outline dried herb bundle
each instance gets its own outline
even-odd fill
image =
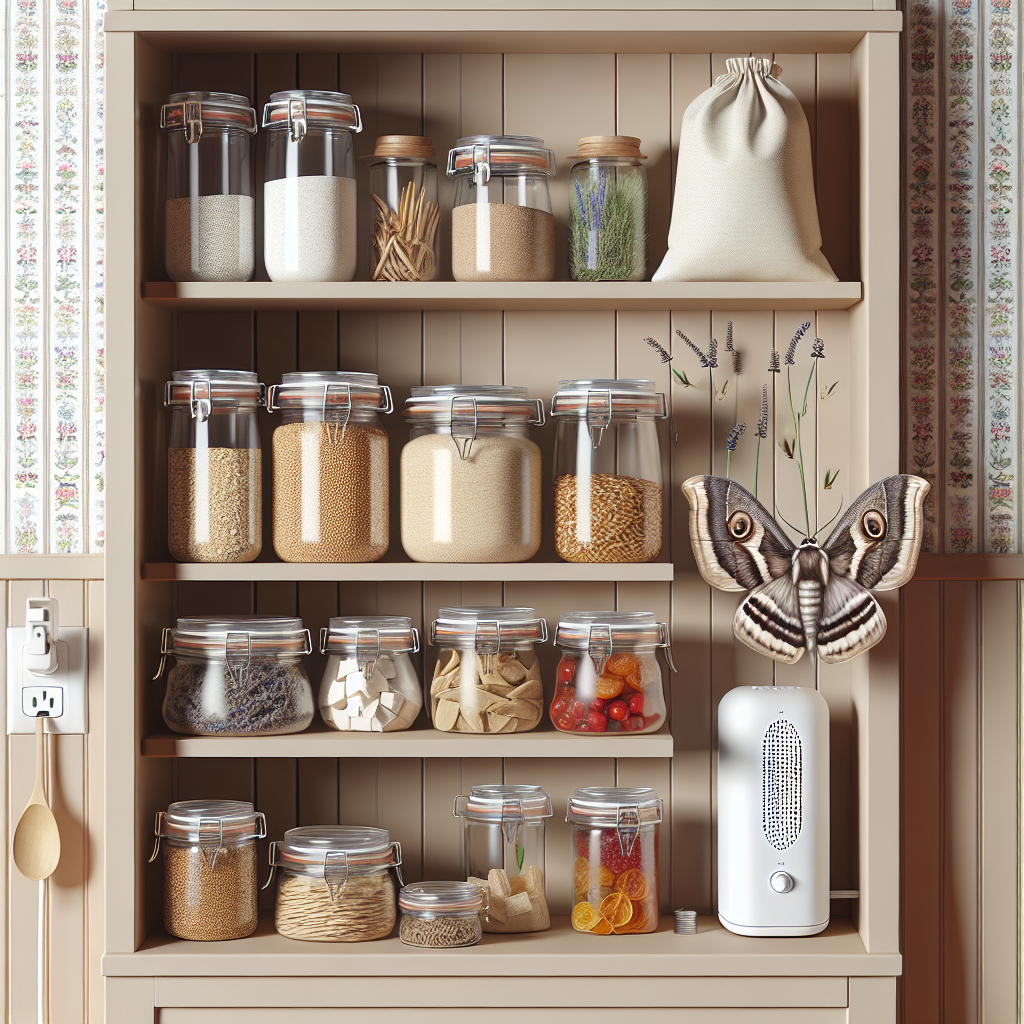
[[[371,198],[377,207],[373,244],[377,261],[372,274],[372,280],[403,281],[417,281],[430,280],[436,275],[436,259],[434,251],[434,241],[439,221],[439,211],[436,203],[425,199],[425,189],[421,188],[417,198],[414,183],[410,181],[403,191],[396,211],[376,195],[371,193]]]

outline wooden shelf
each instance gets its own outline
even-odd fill
[[[1024,580],[1024,555],[1015,554],[922,554],[919,558],[917,570],[914,577],[914,581],[954,581],[958,580],[973,581]]]
[[[369,758],[459,758],[468,757],[561,758],[670,758],[673,754],[673,738],[668,728],[644,735],[614,734],[569,735],[558,732],[545,720],[538,729],[520,734],[456,734],[437,731],[425,724],[408,730],[388,733],[343,733],[321,726],[318,715],[311,731],[283,736],[249,737],[187,736],[168,733],[149,736],[142,743],[142,755],[152,757]]]
[[[817,283],[769,282],[698,282],[676,283],[626,282],[604,283],[564,282],[518,283],[410,282],[297,283],[253,282],[229,283],[144,282],[141,293],[146,301],[173,309],[337,309],[353,311],[492,310],[574,311],[611,310],[847,310],[862,299],[860,282]]]
[[[667,562],[641,563],[425,563],[403,562],[349,563],[302,563],[253,562],[249,563],[143,563],[142,580],[154,580],[288,582],[324,581],[411,581],[424,582],[447,581],[499,582],[520,581],[564,582],[671,582],[674,577],[674,564]]]

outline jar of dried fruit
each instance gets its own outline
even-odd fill
[[[282,841],[270,843],[270,872],[264,888],[271,886],[276,869],[281,872],[276,901],[275,922],[278,932],[286,937],[308,941],[341,942],[367,941],[387,937],[393,929],[396,919],[395,886],[390,872],[395,871],[400,885],[401,846],[390,841],[388,830],[369,827],[338,826],[300,827],[286,831]]]
[[[414,723],[423,704],[422,686],[410,656],[420,650],[419,634],[407,617],[390,616],[331,617],[328,627],[321,631],[321,653],[329,656],[320,688],[319,709],[326,724],[342,731],[379,732],[405,730]]]
[[[528,607],[483,607],[463,608],[442,607],[431,627],[431,644],[440,648],[430,688],[432,721],[436,729],[447,732],[497,733],[524,732],[536,727],[542,715],[543,689],[535,646],[547,640],[547,622]]]
[[[562,653],[556,674],[555,692],[550,709],[551,720],[560,731],[586,733],[628,732],[641,733],[657,730],[665,724],[666,707],[662,674],[656,655],[658,648],[664,648],[671,667],[670,642],[667,623],[658,622],[652,612],[595,611],[563,613],[556,629],[555,645]]]
[[[444,562],[508,562],[528,560],[539,550],[541,535],[541,452],[529,436],[529,427],[545,423],[542,402],[529,398],[525,388],[497,385],[415,386],[403,412],[410,425],[410,439],[401,454],[401,521],[403,547],[412,560]]]
[[[399,935],[402,942],[416,946],[436,948],[451,948],[477,944],[482,937],[481,910],[485,909],[486,899],[482,890],[474,883],[451,881],[429,881],[402,887],[398,900],[402,912]]]
[[[261,552],[261,452],[257,410],[264,404],[264,387],[250,371],[199,369],[174,371],[173,379],[165,384],[164,405],[171,409],[170,443],[168,450],[168,544],[171,556],[180,562],[245,562],[254,560]]]
[[[663,811],[662,802],[651,788],[593,787],[578,789],[569,800],[566,820],[570,824],[573,865],[572,924],[575,930],[599,935],[648,933],[657,930],[659,913],[658,838]]]
[[[464,861],[468,880],[478,885],[487,895],[488,918],[482,926],[485,932],[516,933],[546,930],[551,925],[545,887],[546,872],[544,855],[545,819],[553,814],[550,797],[541,787],[532,785],[482,785],[472,787],[468,796],[461,795],[455,798],[454,814],[464,821]]]
[[[656,420],[668,417],[665,395],[655,392],[652,380],[563,380],[552,400],[551,413],[558,421],[555,446],[554,517],[556,551],[562,559],[575,562],[645,562],[658,558],[662,548],[662,463]]]
[[[262,616],[231,619],[200,617],[178,619],[176,627],[163,630],[160,665],[155,678],[161,678],[167,656],[173,656],[176,662],[168,675],[163,707],[163,719],[174,732],[198,735],[269,735],[302,732],[313,719],[314,707],[312,691],[301,658],[311,652],[310,637],[300,619]]]
[[[368,166],[371,210],[370,280],[399,281],[424,281],[433,279],[437,272],[439,214],[437,188],[437,168],[433,161],[434,149],[431,138],[396,135],[377,137],[373,159]]]
[[[390,389],[378,382],[377,374],[327,371],[285,373],[281,384],[270,387],[268,410],[282,412],[282,423],[273,433],[273,543],[278,556],[286,562],[371,562],[383,557],[389,545],[389,494],[388,439],[378,416],[393,411]]]
[[[456,180],[452,214],[452,270],[455,281],[553,281],[555,274],[555,221],[551,207],[548,178],[555,174],[554,153],[545,147],[542,139],[524,136],[482,135],[460,138],[448,156],[447,174]]]
[[[251,802],[224,800],[190,800],[176,802],[157,814],[154,832],[156,839],[150,862],[156,861],[162,845],[164,854],[164,925],[169,934],[186,940],[211,941],[241,938],[252,933],[258,924],[256,840],[266,838],[267,830],[263,814],[255,811]]]

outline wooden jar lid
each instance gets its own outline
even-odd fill
[[[590,136],[579,139],[577,152],[574,159],[590,159],[600,157],[616,157],[638,159],[648,159],[645,155],[641,154],[639,149],[641,140],[637,137],[623,136]]]
[[[374,152],[374,157],[404,157],[431,158],[435,155],[432,139],[428,137],[422,137],[402,135],[377,136]]]

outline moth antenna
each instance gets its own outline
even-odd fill
[[[775,511],[778,517],[792,530],[799,536],[803,536],[803,532],[791,524],[781,513],[777,505]]]
[[[841,497],[839,507],[836,514],[827,522],[822,526],[816,528],[815,538],[816,540],[817,534],[828,528],[833,523],[838,519],[843,507],[843,500]]]

